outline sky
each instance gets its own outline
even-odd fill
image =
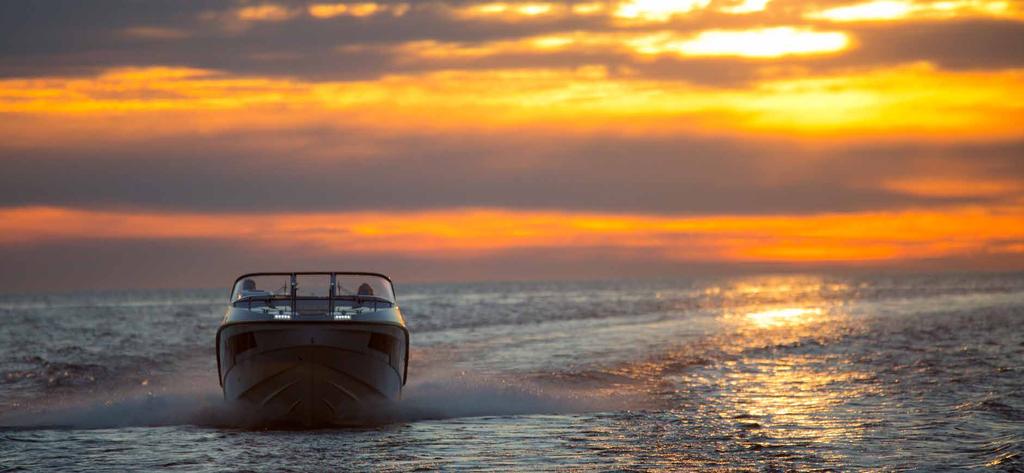
[[[219,287],[244,271],[367,270],[386,272],[401,281],[665,277],[734,271],[873,270],[946,271],[1024,270],[1024,0],[635,0],[494,2],[459,1],[371,2],[261,1],[4,0],[0,8],[0,292],[133,287]]]

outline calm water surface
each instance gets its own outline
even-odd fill
[[[193,471],[424,470],[442,469],[787,471],[1024,470],[1024,274],[873,277],[771,276],[660,281],[516,283],[398,286],[399,298],[414,338],[409,381],[403,401],[373,416],[364,427],[329,430],[285,431],[252,428],[221,407],[212,344],[228,291],[135,291],[43,296],[0,296],[0,470],[118,471],[155,468]]]

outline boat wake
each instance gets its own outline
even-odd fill
[[[579,413],[630,408],[623,400],[581,388],[552,387],[526,379],[503,379],[455,373],[434,375],[408,384],[402,400],[366,405],[360,411],[339,419],[339,425],[345,427],[373,427],[382,425],[454,418]],[[223,400],[219,390],[175,392],[172,387],[143,391],[134,386],[104,398],[66,400],[41,408],[0,414],[0,430],[77,429],[96,429],[134,427],[191,426],[216,428],[261,429],[281,427],[265,422],[255,415]]]

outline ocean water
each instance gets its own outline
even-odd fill
[[[363,426],[320,430],[274,430],[246,424],[221,404],[212,340],[226,304],[227,290],[149,291],[0,296],[0,471],[120,471],[146,469],[201,471],[406,471],[410,470],[623,471],[893,471],[1024,470],[1024,275],[836,276],[810,274],[643,281],[397,285],[399,300],[412,333],[411,371],[402,401],[375,414]]]

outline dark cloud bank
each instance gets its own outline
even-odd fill
[[[259,133],[152,140],[140,143],[69,150],[0,150],[5,170],[0,176],[0,206],[50,205],[92,208],[126,207],[207,212],[418,210],[466,206],[650,213],[727,214],[768,214],[891,209],[919,206],[992,202],[977,198],[925,198],[895,193],[882,187],[884,181],[922,177],[996,179],[1024,179],[1024,142],[952,145],[905,144],[887,145],[853,145],[813,150],[788,142],[681,137],[639,138],[596,136],[358,136],[341,131],[293,131],[295,146],[264,146],[268,137]],[[345,152],[363,145],[373,152]],[[282,132],[269,137],[278,140],[292,136]]]

